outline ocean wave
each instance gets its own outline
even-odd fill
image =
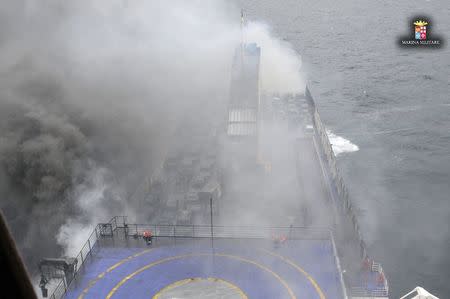
[[[359,151],[359,147],[355,144],[341,136],[339,136],[335,134],[328,130],[327,129],[327,134],[328,136],[334,152],[335,156],[337,156],[343,153],[347,153]]]

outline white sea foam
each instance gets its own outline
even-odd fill
[[[327,129],[327,134],[329,138],[331,144],[335,155],[337,156],[343,153],[347,153],[359,151],[359,147],[355,144],[353,143],[349,140],[335,134],[328,130]]]

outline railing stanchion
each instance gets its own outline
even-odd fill
[[[61,280],[63,280],[64,292],[65,294],[67,292],[67,288],[66,284],[65,277]]]

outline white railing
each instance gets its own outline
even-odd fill
[[[374,272],[379,272],[379,274],[382,270],[381,265],[379,263],[373,262],[372,263],[371,270]]]
[[[203,225],[165,225],[143,224],[127,224],[126,229],[126,234],[141,236],[144,231],[151,231],[154,237],[203,238],[209,238],[212,236],[215,238],[246,238],[244,239],[261,238],[266,239],[275,236],[285,235],[291,239],[322,239],[326,240],[330,239],[330,235],[331,231],[327,228],[291,227],[264,227],[242,226],[213,226],[211,231],[211,226]]]
[[[352,297],[388,297],[388,290],[387,290],[383,288],[378,289],[368,290],[366,288],[360,287],[352,287],[351,290]]]

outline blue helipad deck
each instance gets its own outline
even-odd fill
[[[156,238],[151,246],[144,246],[142,239],[136,240],[128,247],[121,245],[117,247],[99,246],[91,258],[87,260],[71,285],[65,298],[154,298],[162,289],[179,281],[192,278],[216,278],[227,282],[241,290],[242,298],[268,298],[272,299],[295,298],[342,298],[342,291],[331,240],[289,240],[277,246],[271,240],[259,239],[214,239],[214,250],[212,247],[211,240],[207,238]]]

